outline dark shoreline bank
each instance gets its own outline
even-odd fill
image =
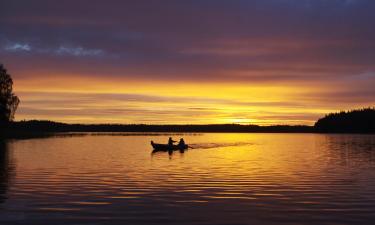
[[[125,125],[117,124],[68,124],[49,121],[19,121],[1,125],[0,137],[14,139],[20,138],[47,137],[56,134],[74,132],[80,133],[89,132],[95,132],[99,133],[102,132],[119,133],[123,132],[136,133],[163,133],[167,132],[172,133],[179,133],[183,132],[188,133],[310,133],[314,132],[314,127],[310,126],[294,126],[282,125],[268,126],[248,125],[228,124],[206,125],[156,125],[134,124]]]
[[[329,114],[317,121],[314,126],[309,126],[299,125],[295,126],[287,125],[277,125],[267,126],[251,125],[229,124],[185,125],[157,125],[135,124],[69,124],[50,121],[42,121],[36,120],[12,122],[4,123],[0,124],[0,139],[18,139],[40,137],[46,137],[53,136],[57,134],[68,133],[159,133],[321,133],[344,134],[375,134],[375,109],[370,108],[365,109]]]

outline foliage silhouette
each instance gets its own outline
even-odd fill
[[[375,133],[375,108],[364,108],[364,109],[348,111],[348,112],[343,111],[338,113],[332,113],[327,115],[323,118],[319,119],[315,124],[315,131],[323,133]]]
[[[0,123],[5,123],[13,120],[14,118],[15,113],[19,103],[20,102],[18,97],[13,93],[13,81],[11,77],[7,72],[7,71],[1,63],[0,66]]]

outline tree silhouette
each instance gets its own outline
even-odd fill
[[[7,72],[7,71],[1,63],[0,66],[0,123],[8,122],[13,120],[14,118],[15,113],[19,103],[20,102],[18,96],[14,95],[12,87],[13,85],[13,81],[11,77]]]
[[[348,111],[348,112],[343,111],[338,113],[331,113],[320,119],[315,123],[315,129],[317,132],[328,133],[375,133],[375,108],[364,108],[364,109]]]

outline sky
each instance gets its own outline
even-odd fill
[[[0,0],[0,60],[14,79],[14,90],[21,100],[15,120],[41,119],[72,123],[193,124],[231,123],[268,125],[275,124],[294,124],[312,125],[319,118],[330,112],[375,106],[375,1],[371,0],[103,0],[67,0],[61,1],[39,0]]]

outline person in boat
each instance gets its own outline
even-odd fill
[[[185,139],[181,138],[178,144],[179,148],[181,149],[185,148],[185,144],[186,145],[184,140]]]
[[[170,138],[169,136],[168,143],[168,145],[171,147],[174,145],[172,144],[178,141],[174,141],[171,136]]]

